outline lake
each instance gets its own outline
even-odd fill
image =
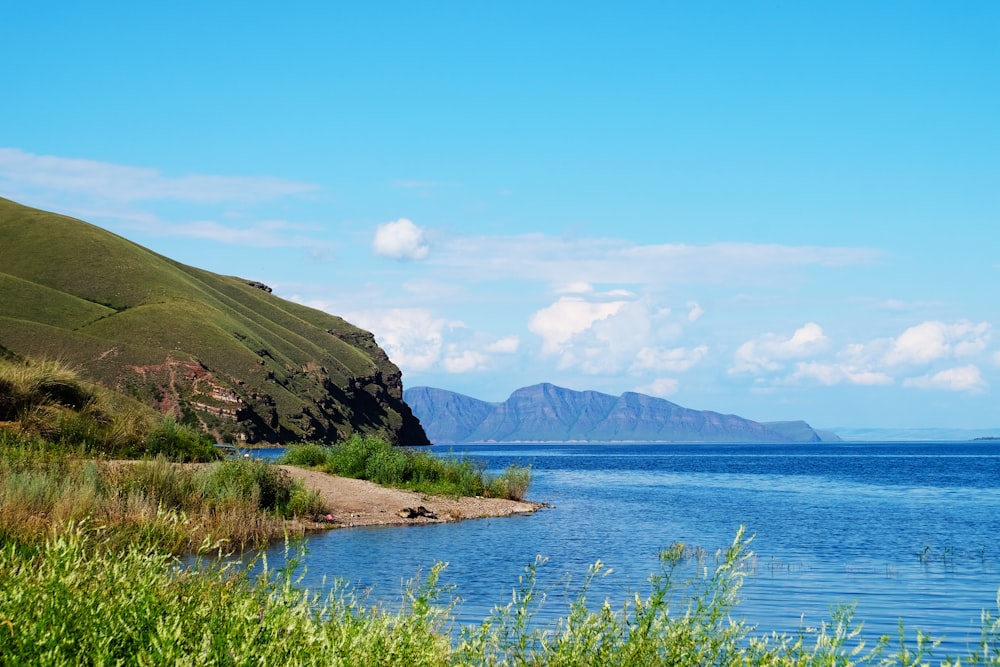
[[[342,529],[309,538],[304,585],[319,589],[324,580],[343,579],[370,593],[373,600],[398,602],[405,582],[442,560],[449,563],[442,577],[462,600],[456,614],[463,624],[481,621],[494,605],[507,603],[525,567],[541,555],[547,558],[539,579],[548,596],[538,618],[548,622],[563,615],[589,565],[600,559],[614,571],[587,595],[593,602],[607,597],[617,607],[634,591],[644,592],[647,574],[658,570],[658,551],[678,541],[713,552],[730,544],[741,525],[745,527],[755,556],[736,611],[761,632],[792,632],[830,619],[832,605],[856,603],[855,620],[865,622],[864,637],[896,636],[901,617],[912,645],[916,628],[945,640],[935,655],[963,653],[979,639],[981,609],[997,615],[1000,580],[1000,442],[980,441],[959,443],[836,443],[780,445],[734,444],[505,444],[437,446],[432,450],[442,456],[464,455],[487,461],[496,472],[513,463],[532,466],[533,479],[528,498],[553,505],[533,515],[422,526]],[[281,549],[272,549],[271,560],[280,559]]]

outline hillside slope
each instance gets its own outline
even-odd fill
[[[403,400],[401,373],[376,343],[373,335],[335,316],[275,297],[265,285],[242,278],[222,276],[175,262],[105,230],[78,220],[34,209],[0,198],[0,346],[18,355],[59,359],[77,368],[84,377],[137,398],[221,437],[249,442],[330,441],[358,432],[382,434],[398,444],[428,444],[424,431]]]
[[[431,441],[436,443],[541,441],[556,442],[581,441],[606,442],[734,442],[745,443],[817,442],[822,439],[806,422],[781,422],[763,424],[736,416],[709,411],[692,410],[662,399],[630,392],[617,397],[593,391],[574,391],[544,383],[516,390],[503,403],[491,403],[441,389],[422,387],[406,389],[404,398],[424,427]]]

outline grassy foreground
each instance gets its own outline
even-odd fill
[[[715,557],[714,567],[683,568],[692,553],[679,544],[663,551],[660,571],[649,578],[648,590],[617,603],[605,600],[592,604],[587,598],[587,584],[604,572],[600,562],[593,567],[562,620],[546,627],[532,621],[545,598],[536,588],[536,564],[528,567],[507,604],[498,605],[481,624],[456,629],[452,613],[456,598],[439,580],[445,565],[435,566],[424,580],[410,584],[400,611],[370,605],[340,584],[324,596],[298,588],[293,569],[276,571],[258,567],[258,575],[234,566],[202,564],[185,568],[139,541],[123,550],[102,549],[79,523],[35,548],[0,543],[0,665],[75,665],[86,664],[187,665],[510,665],[514,666],[777,665],[1000,665],[1000,624],[984,613],[982,643],[971,655],[933,662],[933,644],[918,632],[911,646],[903,641],[903,631],[891,650],[888,639],[868,648],[858,639],[850,608],[836,610],[829,624],[791,636],[759,635],[738,619],[737,598],[750,553],[741,534]],[[681,580],[681,572],[705,573]]]
[[[260,461],[241,459],[218,461],[194,467],[178,465],[161,456],[147,461],[115,462],[75,457],[0,433],[0,541],[35,545],[71,524],[85,521],[94,528],[88,534],[105,544],[122,546],[136,542],[165,553],[194,552],[208,543],[229,551],[258,546],[285,535],[285,518],[322,516],[327,511],[315,492],[310,491],[276,467]]]

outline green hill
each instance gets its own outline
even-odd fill
[[[336,441],[356,432],[380,434],[399,444],[428,444],[423,430],[402,398],[401,373],[375,342],[373,335],[335,316],[275,297],[265,285],[243,278],[224,276],[183,265],[86,222],[31,208],[0,198],[0,346],[19,356],[57,359],[75,368],[85,378],[131,396],[227,440],[254,442]]]

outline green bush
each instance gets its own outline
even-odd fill
[[[282,458],[282,463],[307,468],[314,468],[328,465],[331,459],[332,449],[329,447],[317,444],[302,444],[298,445],[290,445],[287,449]]]
[[[207,467],[197,473],[198,483],[208,501],[214,505],[220,505],[232,500],[252,501],[262,509],[284,513],[291,497],[293,483],[288,474],[265,461],[245,459],[229,459]]]
[[[178,461],[199,461],[212,460],[219,457],[211,437],[185,425],[178,423],[172,416],[168,416],[150,430],[146,436],[144,449],[136,453],[147,456],[157,456],[162,455]]]

